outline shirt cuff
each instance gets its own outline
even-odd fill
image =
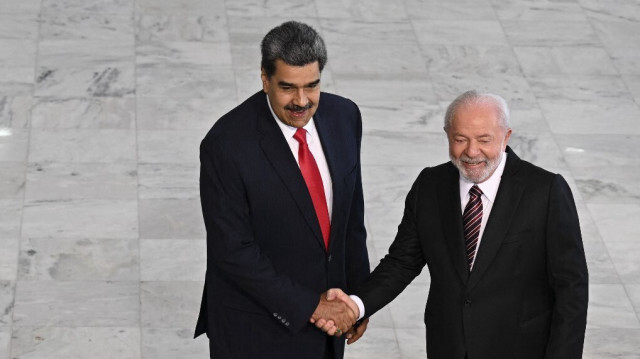
[[[355,302],[359,309],[359,316],[357,319],[358,321],[362,319],[364,317],[365,311],[364,305],[362,301],[358,296],[354,295],[350,295],[349,297]]]

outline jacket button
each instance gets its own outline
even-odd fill
[[[276,317],[279,315],[277,313],[273,313],[273,316]]]
[[[286,322],[285,325],[286,326],[290,326],[290,322]]]
[[[332,261],[332,257],[330,254],[328,257],[328,262],[331,262]]]
[[[280,320],[283,318],[281,316],[277,316],[277,319]]]

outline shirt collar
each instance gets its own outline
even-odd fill
[[[267,95],[266,97],[269,108],[272,115],[274,119],[287,139],[292,138],[295,134],[298,128],[288,125],[279,119],[279,118],[274,112],[270,102]],[[308,123],[303,127],[307,132],[311,139],[317,138],[316,128],[314,123],[313,116]]]
[[[504,171],[507,157],[507,153],[503,151],[503,155],[501,159],[500,163],[492,175],[488,179],[481,183],[477,184],[481,190],[483,194],[487,197],[489,201],[494,202],[496,197],[502,175]],[[471,188],[475,183],[469,181],[462,176],[459,176],[460,194],[467,194]]]

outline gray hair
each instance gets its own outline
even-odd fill
[[[313,28],[306,24],[294,21],[288,21],[274,28],[267,33],[263,39],[261,45],[261,50],[262,56],[261,65],[268,77],[271,77],[276,71],[275,62],[279,59],[292,66],[303,66],[317,61],[319,65],[319,70],[322,71],[327,61],[327,53],[324,41],[320,36]]]
[[[482,104],[492,104],[495,108],[502,126],[505,130],[510,128],[510,111],[506,102],[501,96],[489,93],[481,93],[475,90],[470,90],[458,96],[447,108],[444,121],[444,128],[446,132],[451,127],[453,118],[458,109],[464,106]]]

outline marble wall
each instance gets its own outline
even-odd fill
[[[0,358],[207,358],[207,340],[191,338],[198,310],[205,266],[205,242],[198,195],[198,143],[217,118],[259,89],[259,42],[268,29],[290,18],[308,22],[323,34],[329,50],[329,62],[323,74],[323,89],[351,98],[360,105],[364,120],[363,171],[370,254],[373,265],[385,254],[401,215],[404,197],[420,168],[447,161],[446,140],[441,128],[444,109],[455,96],[471,87],[503,95],[512,106],[513,146],[520,156],[566,177],[577,199],[590,273],[590,305],[584,358],[640,358],[640,244],[635,216],[640,216],[640,161],[633,151],[640,143],[640,2],[636,0],[454,0],[365,1],[361,0],[271,1],[237,0],[0,0]],[[364,339],[347,349],[347,358],[426,358],[422,314],[430,281],[426,271],[397,299],[373,318]]]

